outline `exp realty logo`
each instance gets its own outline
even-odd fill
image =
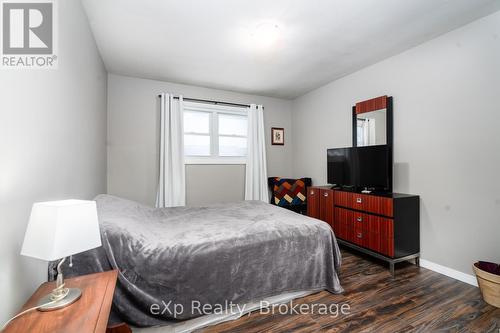
[[[32,0],[28,2],[23,2],[16,0],[0,0],[1,4],[2,31],[1,34],[2,41],[1,66],[4,69],[10,68],[15,69],[26,69],[30,68],[53,69],[57,68],[57,41],[56,37],[57,25],[57,12],[55,6],[55,0]]]

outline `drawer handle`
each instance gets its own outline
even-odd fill
[[[362,198],[358,197],[357,199],[356,197],[356,202],[358,203],[362,203]]]
[[[357,221],[360,222],[364,221],[363,220],[363,219],[360,215],[358,218],[357,216]]]
[[[327,197],[328,197],[328,193],[324,193],[324,196]]]
[[[316,193],[313,191],[311,191],[310,194],[313,195]]]
[[[357,233],[357,238],[362,238],[363,237],[362,233]]]

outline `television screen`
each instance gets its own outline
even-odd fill
[[[392,191],[392,150],[386,145],[378,145],[376,146],[356,147],[356,163],[356,187],[363,189],[366,188],[372,188],[385,191]]]
[[[355,184],[353,177],[352,152],[352,148],[336,148],[334,149],[328,149],[327,154],[328,152],[327,161],[328,159],[327,172],[327,178],[328,183],[337,186],[346,186],[344,187],[354,186]]]
[[[392,151],[390,147],[386,145],[379,145],[375,146],[328,149],[328,162],[327,171],[328,183],[337,186],[350,188],[357,190],[366,188],[384,191],[392,191]]]

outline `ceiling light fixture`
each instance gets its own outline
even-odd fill
[[[280,36],[280,30],[279,26],[275,23],[271,22],[264,22],[257,25],[251,34],[251,36],[255,43],[257,45],[264,48],[269,47],[276,43]]]

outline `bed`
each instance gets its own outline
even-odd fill
[[[157,326],[196,318],[207,314],[204,308],[242,304],[288,293],[316,290],[327,290],[333,293],[343,292],[337,273],[342,259],[332,229],[325,223],[263,202],[247,201],[198,207],[182,207],[158,209],[109,195],[100,195],[95,198],[97,203],[102,242],[102,247],[73,256],[73,267],[65,266],[64,270],[66,277],[114,269],[120,270],[113,303],[113,316],[130,324],[141,327]],[[49,278],[54,278],[54,264],[49,265]]]

